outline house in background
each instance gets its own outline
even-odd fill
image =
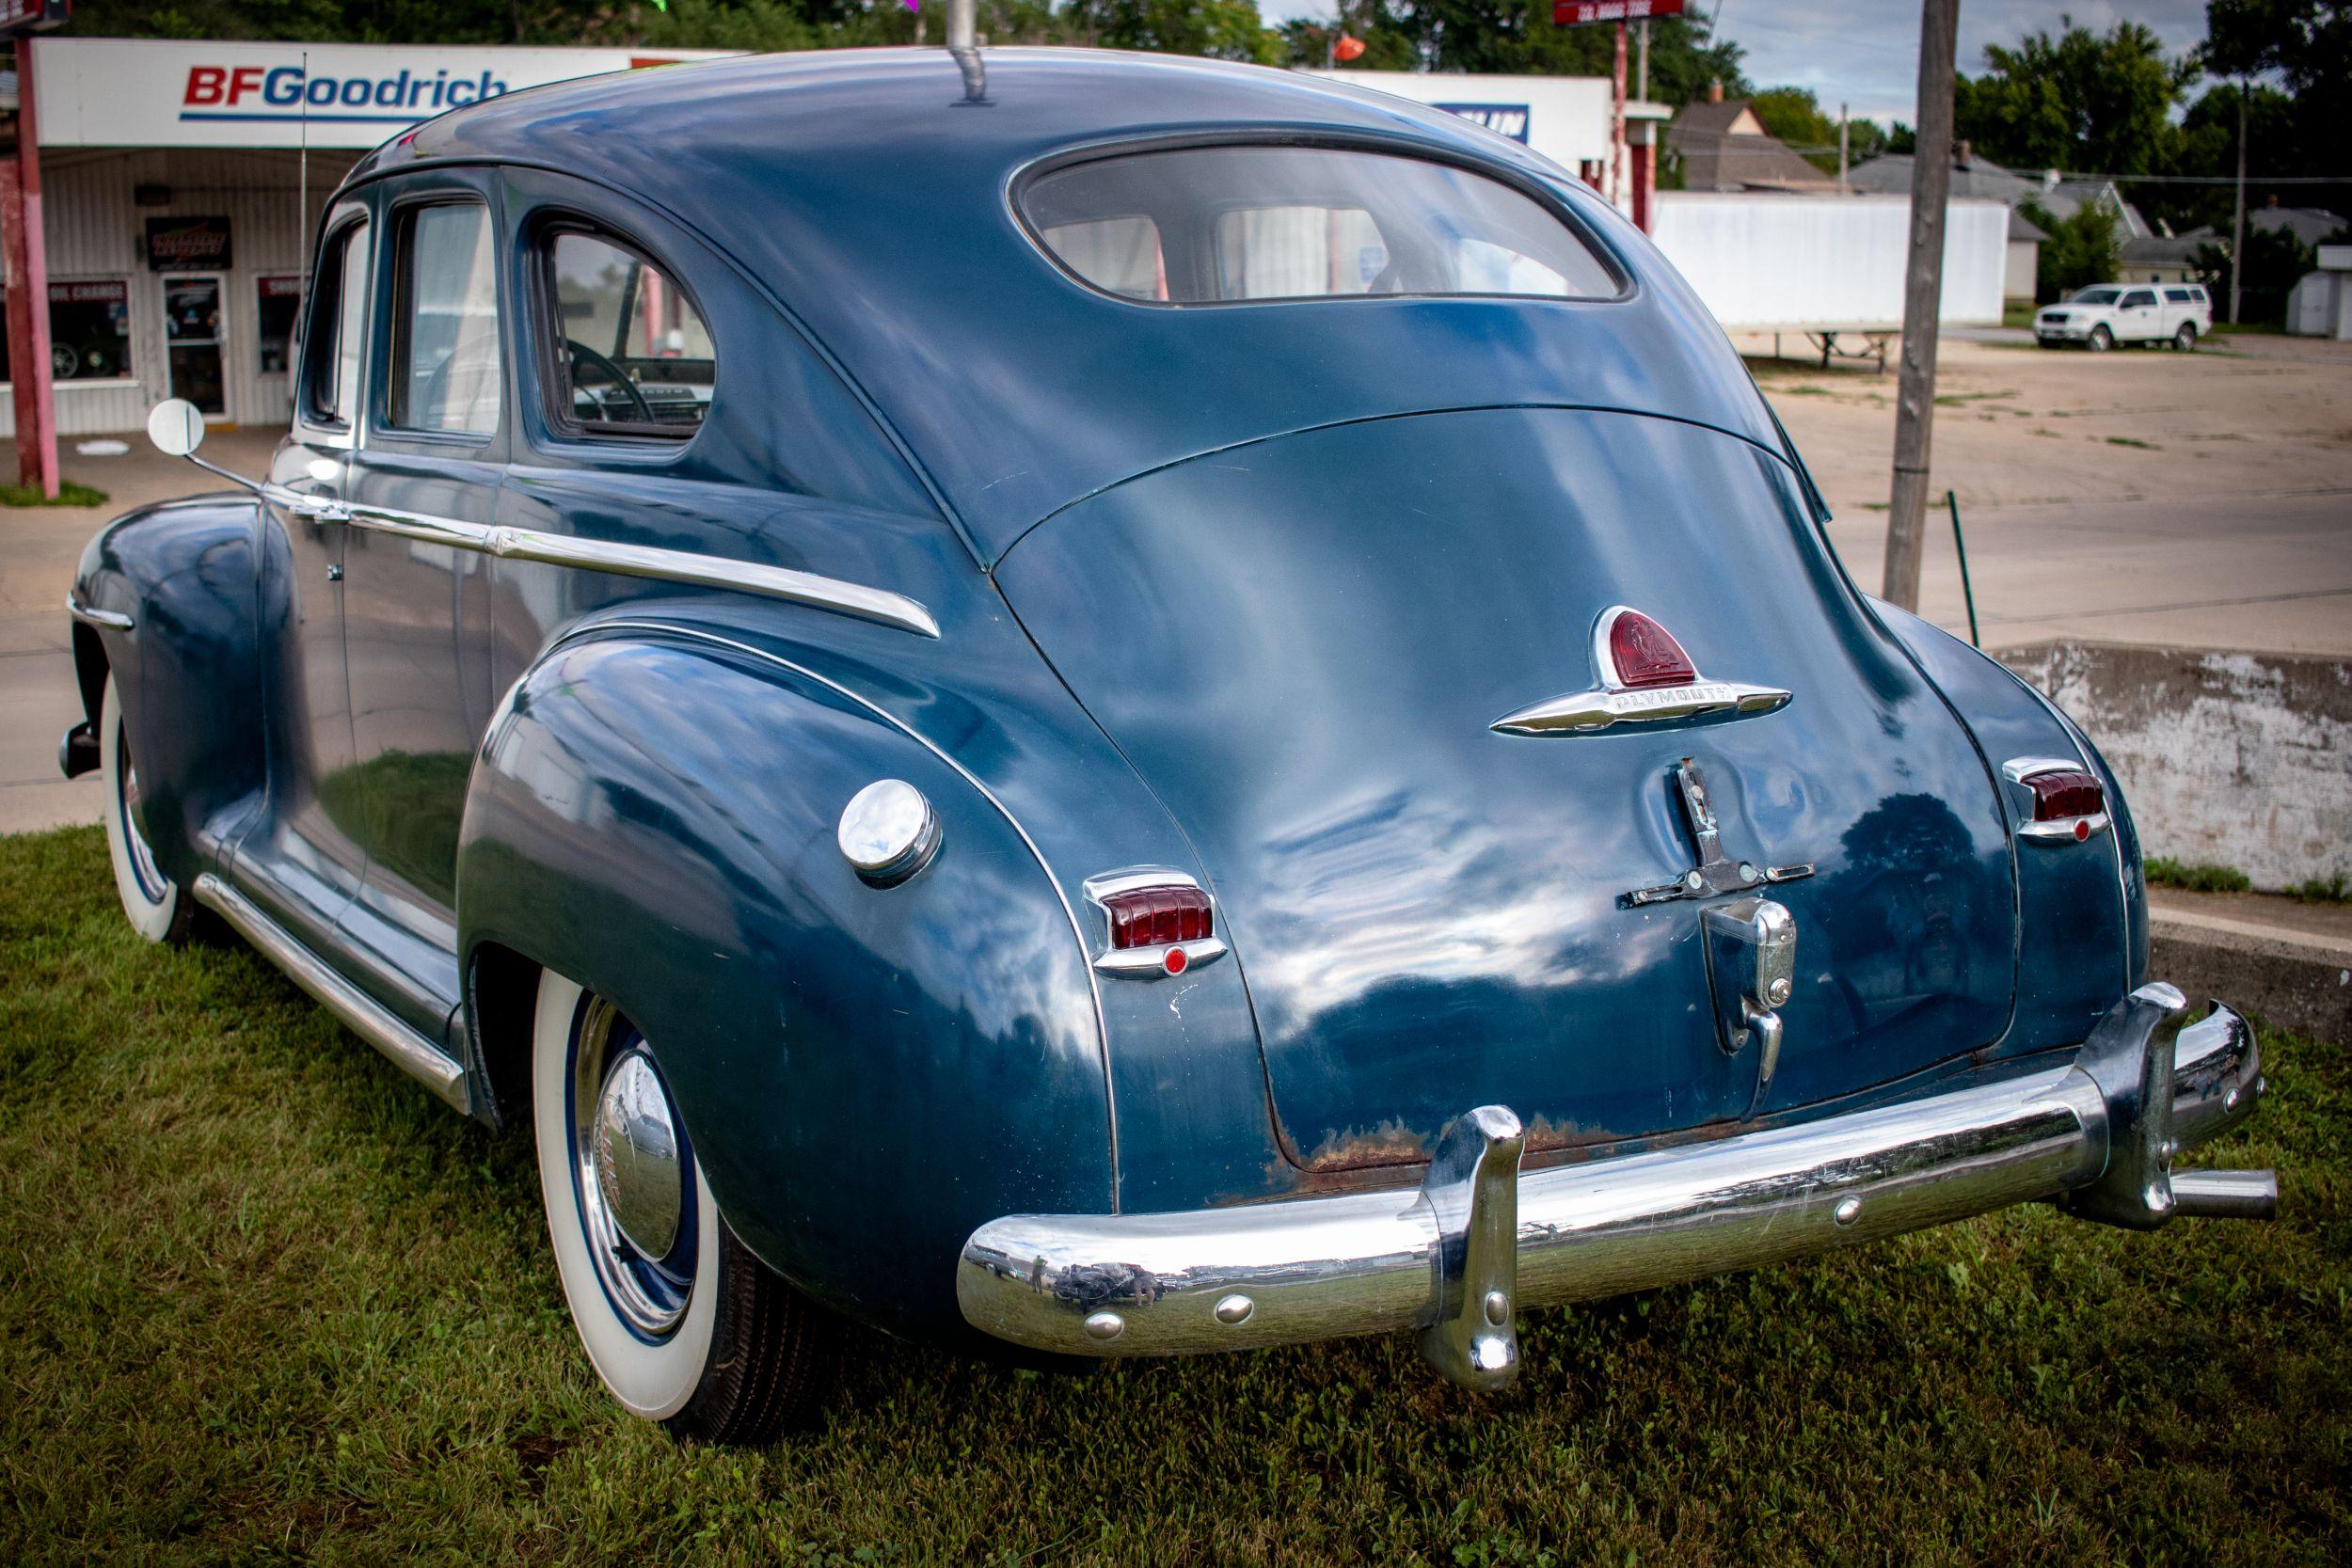
[[[2297,282],[2290,293],[2285,313],[2285,330],[2296,335],[2327,337],[2352,341],[2352,244],[2316,246],[2317,269]]]
[[[2004,299],[2031,301],[2036,298],[2040,246],[2049,236],[2016,207],[2010,206],[2007,227],[2007,246],[2004,275]]]
[[[1693,192],[1777,191],[1819,195],[1836,191],[1836,181],[1766,132],[1748,100],[1724,101],[1719,82],[1711,87],[1708,100],[1685,105],[1667,128],[1664,144],[1670,166],[1679,170],[1681,189]]]
[[[2020,174],[1975,153],[1964,139],[1954,146],[1950,198],[2002,200],[2011,211],[2007,293],[2011,298],[2034,298],[2040,244],[2048,237],[2019,210],[2029,201],[2057,220],[2069,219],[2088,205],[2103,205],[2115,216],[2125,277],[2137,279],[2160,270],[2167,280],[2178,280],[2182,264],[2165,259],[2180,243],[2159,232],[2123,196],[2114,181],[2102,179],[2071,180]],[[1850,170],[1849,183],[1858,191],[1907,194],[1911,190],[1914,160],[1910,154],[1886,154],[1866,161]],[[2156,242],[2153,250],[2135,251],[2146,242]],[[2196,249],[2192,244],[2182,252],[2184,257]]]

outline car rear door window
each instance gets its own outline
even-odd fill
[[[715,347],[703,317],[674,275],[634,247],[601,234],[563,230],[547,244],[548,293],[553,308],[555,407],[550,411],[559,427],[598,434],[619,434],[683,439],[694,434],[708,416],[715,385]]]
[[[2122,308],[2129,309],[2151,308],[2157,304],[2153,292],[2146,290],[2136,290],[2127,294],[2122,302]]]
[[[401,225],[389,423],[399,429],[487,436],[498,430],[502,388],[502,358],[495,263],[496,245],[487,208],[480,202],[444,202],[412,210]]]
[[[1041,248],[1079,280],[1125,299],[1179,306],[1377,295],[1488,295],[1608,299],[1621,293],[1620,280],[1597,249],[1561,214],[1497,177],[1425,159],[1350,149],[1218,146],[1111,155],[1051,169],[1023,183],[1015,198],[1021,214]]]

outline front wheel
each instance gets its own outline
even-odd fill
[[[129,744],[115,679],[109,674],[103,686],[95,725],[99,736],[105,828],[111,864],[120,904],[132,927],[148,942],[180,942],[187,938],[195,911],[194,899],[160,870],[145,832],[141,784]]]
[[[2181,352],[2192,352],[2196,347],[2198,337],[2195,325],[2190,323],[2183,323],[2177,329],[2172,341],[2174,348]]]
[[[2087,341],[2089,350],[2095,353],[2104,353],[2111,349],[2114,343],[2112,333],[2105,325],[2093,326]]]
[[[544,1204],[563,1288],[580,1338],[603,1383],[626,1407],[690,1440],[747,1444],[768,1443],[812,1410],[825,1388],[822,1313],[754,1258],[720,1217],[651,1042],[606,1000],[550,971],[540,982],[532,1041],[532,1112]]]

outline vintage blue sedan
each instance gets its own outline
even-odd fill
[[[2251,1112],[2264,1079],[2247,1023],[2152,979],[2139,849],[2110,773],[2078,728],[1993,660],[1854,589],[1824,539],[1824,503],[1725,337],[1658,253],[1600,199],[1520,146],[1448,115],[1300,75],[1145,55],[889,51],[703,63],[517,93],[439,118],[362,160],[324,215],[290,433],[266,477],[116,520],[87,548],[69,605],[87,719],[63,742],[66,772],[103,769],[115,878],[135,927],[170,941],[208,911],[453,1107],[533,1132],[561,1282],[593,1365],[627,1407],[693,1437],[757,1441],[820,1403],[835,1320],[1040,1361],[1221,1351],[1415,1328],[1439,1371],[1474,1389],[1514,1377],[1518,1312],[1813,1253],[2034,1199],[2125,1227],[2272,1209],[2269,1172],[2174,1171],[2173,1157]],[[164,404],[156,439],[193,455],[194,410]]]

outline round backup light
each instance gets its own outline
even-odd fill
[[[1187,966],[1189,960],[1184,948],[1180,946],[1172,946],[1168,949],[1163,961],[1164,970],[1171,975],[1183,973]]]
[[[860,876],[869,881],[886,886],[907,879],[924,868],[935,855],[943,839],[940,825],[928,799],[913,785],[898,779],[882,779],[861,788],[843,810],[837,831],[837,847]]]

